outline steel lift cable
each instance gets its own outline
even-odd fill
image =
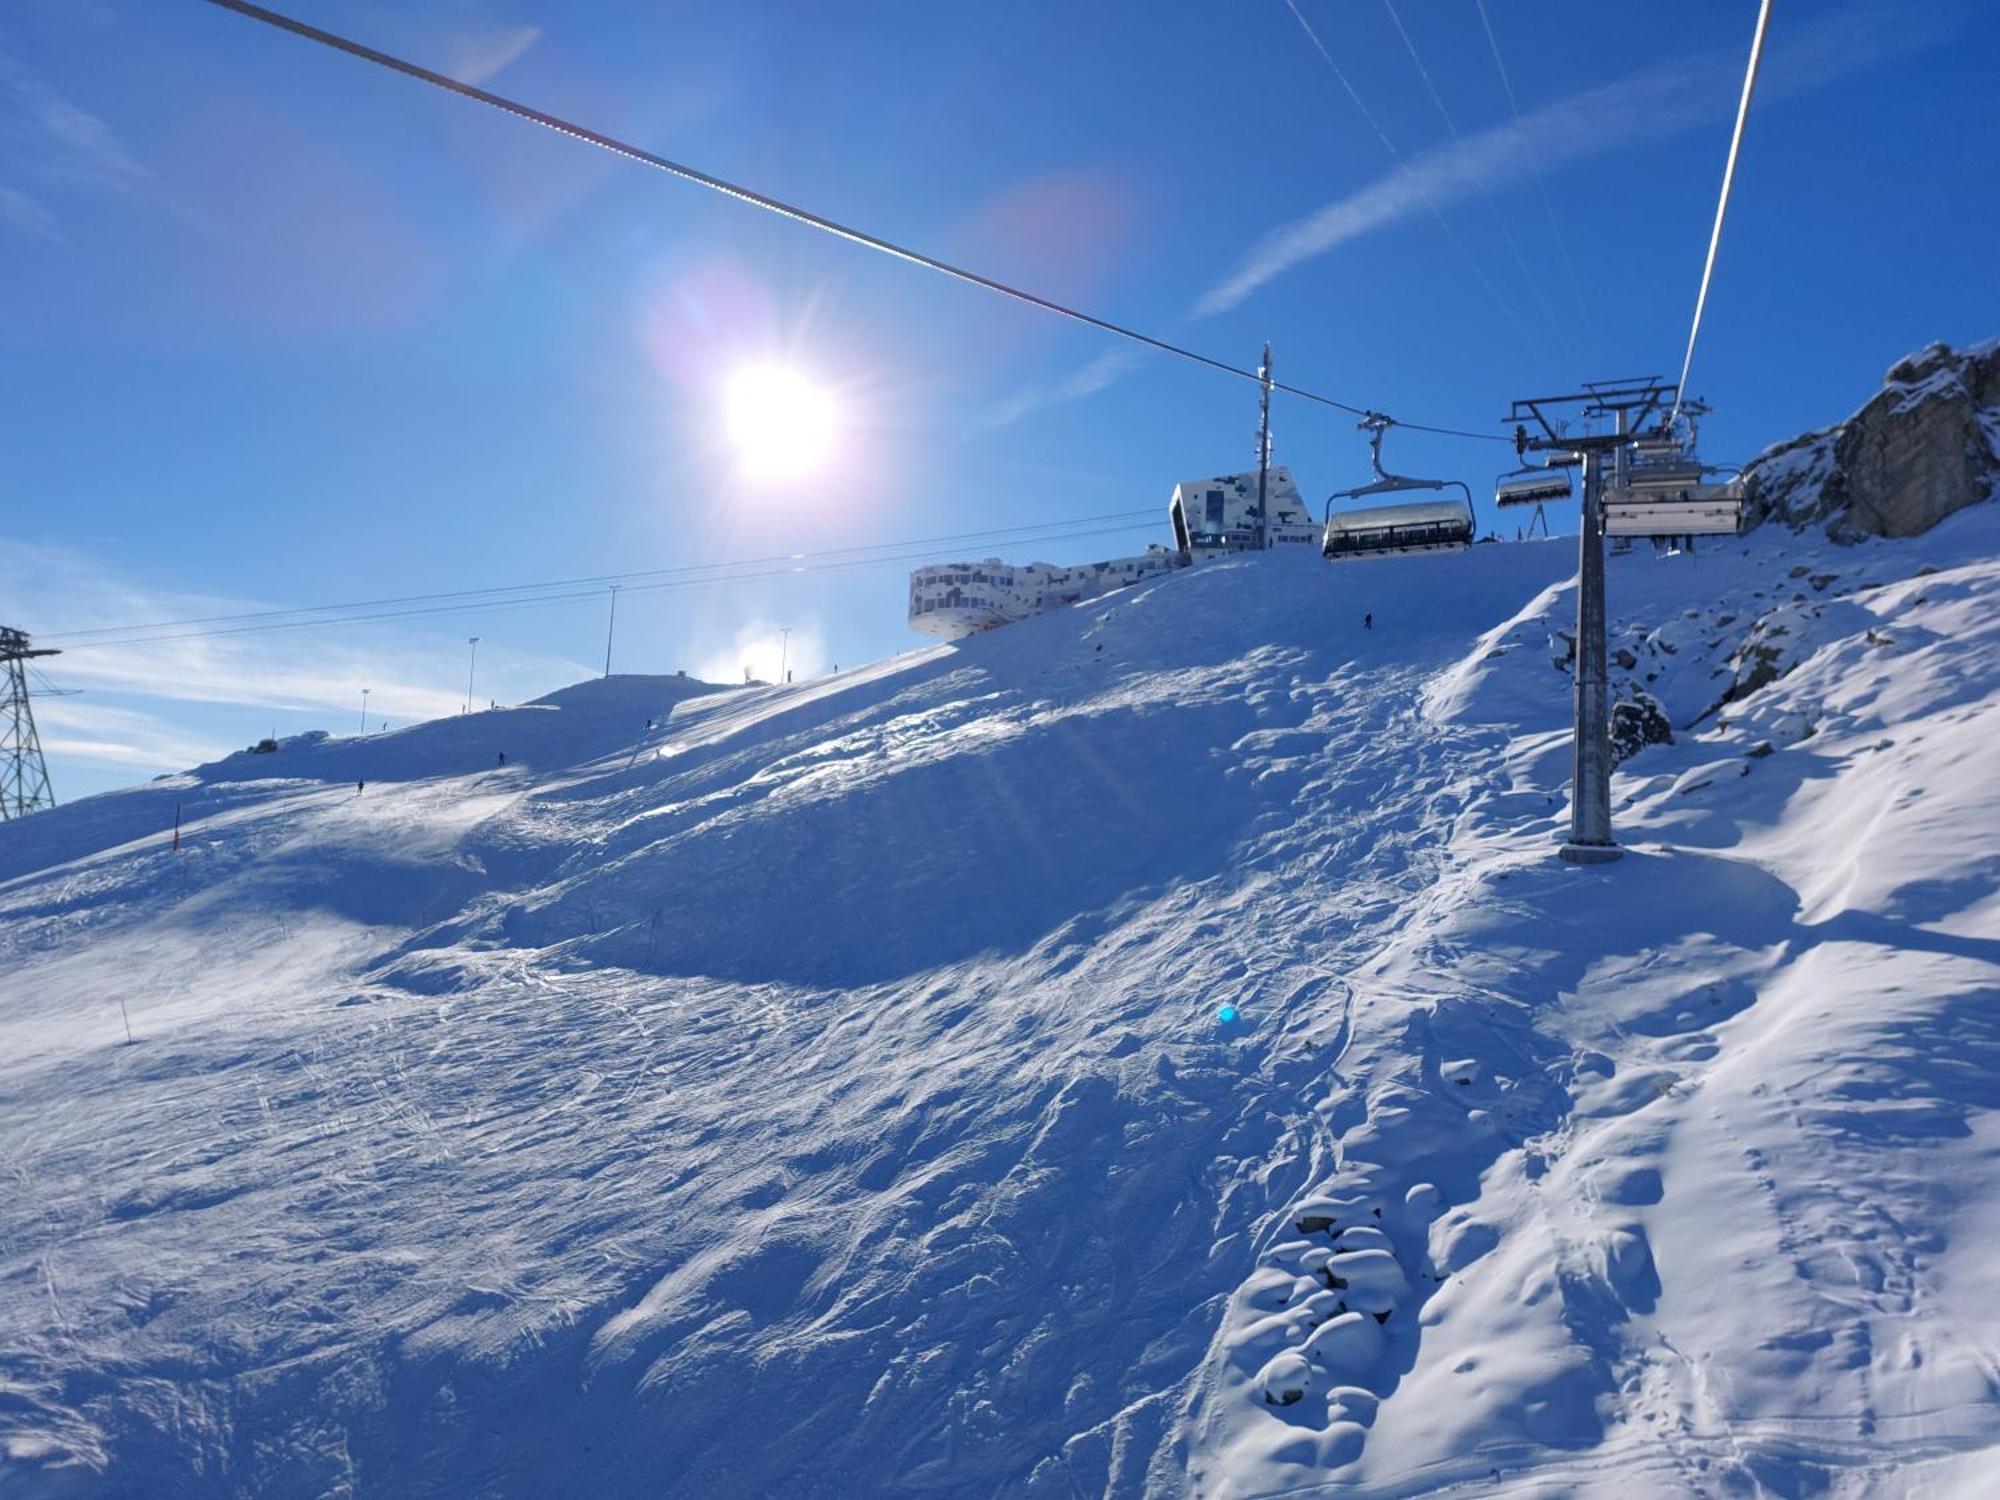
[[[1284,0],[1287,6],[1311,42],[1397,166],[1406,165],[1404,156],[1369,110],[1356,89],[1294,0]],[[1419,194],[1441,229],[1503,313],[1529,343],[1534,341],[1533,333],[1509,304],[1430,194],[1419,181]],[[1416,430],[1437,431],[1441,430],[1398,421],[1402,425]]]
[[[245,0],[205,0],[212,5],[483,104],[753,206],[892,257],[1170,355],[1261,386],[1264,382],[1258,373],[1082,311],[624,142],[608,135]],[[1358,416],[1368,410],[1288,383],[1271,382],[1271,389]],[[1494,434],[1402,423],[1411,429],[1482,440],[1505,441]]]
[[[1455,145],[1462,155],[1465,149],[1464,139],[1410,35],[1393,0],[1382,0],[1400,37]],[[1496,200],[1482,177],[1478,182],[1479,190],[1491,216],[1520,273],[1546,318],[1552,323],[1556,321],[1556,315],[1538,280],[1530,270],[1517,242],[1499,209]]]
[[[1673,410],[1669,418],[1669,424],[1678,419],[1687,382],[1708,296],[1743,136],[1760,64],[1772,0],[1762,0],[1756,24],[1718,202]]]
[[[1545,214],[1562,259],[1567,277],[1592,346],[1601,348],[1601,338],[1583,291],[1573,258],[1554,212],[1539,154],[1527,139],[1524,128],[1523,139]],[[1485,0],[1475,0],[1494,63],[1517,126],[1524,126],[1514,90],[1500,51]]]

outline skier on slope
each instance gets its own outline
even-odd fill
[[[1372,612],[1364,613],[1364,629],[1372,630]]]

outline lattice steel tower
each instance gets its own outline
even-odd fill
[[[0,627],[0,661],[5,663],[7,675],[4,704],[0,704],[0,821],[55,807],[55,803],[32,712],[26,674],[28,659],[59,654],[54,649],[32,649],[27,633],[8,627]]]

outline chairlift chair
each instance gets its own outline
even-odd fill
[[[1415,553],[1465,550],[1475,538],[1476,521],[1469,490],[1462,482],[1394,475],[1382,468],[1381,439],[1395,421],[1384,414],[1370,412],[1356,425],[1370,435],[1371,462],[1376,478],[1367,484],[1329,495],[1325,510],[1322,554],[1328,561],[1353,561]],[[1395,492],[1444,490],[1454,485],[1462,491],[1464,501],[1378,506],[1333,515],[1334,501]]]
[[[1495,505],[1500,508],[1535,506],[1572,499],[1573,491],[1569,475],[1564,470],[1523,469],[1500,475],[1495,484]]]
[[[1607,490],[1603,497],[1604,529],[1607,537],[1667,537],[1736,534],[1740,528],[1744,502],[1744,489],[1740,479],[1721,484],[1685,484],[1673,489],[1622,487]]]

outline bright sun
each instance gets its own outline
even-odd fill
[[[836,414],[831,395],[794,370],[772,364],[744,368],[731,379],[727,395],[727,431],[746,469],[759,477],[784,478],[808,474],[822,463],[833,439]]]

